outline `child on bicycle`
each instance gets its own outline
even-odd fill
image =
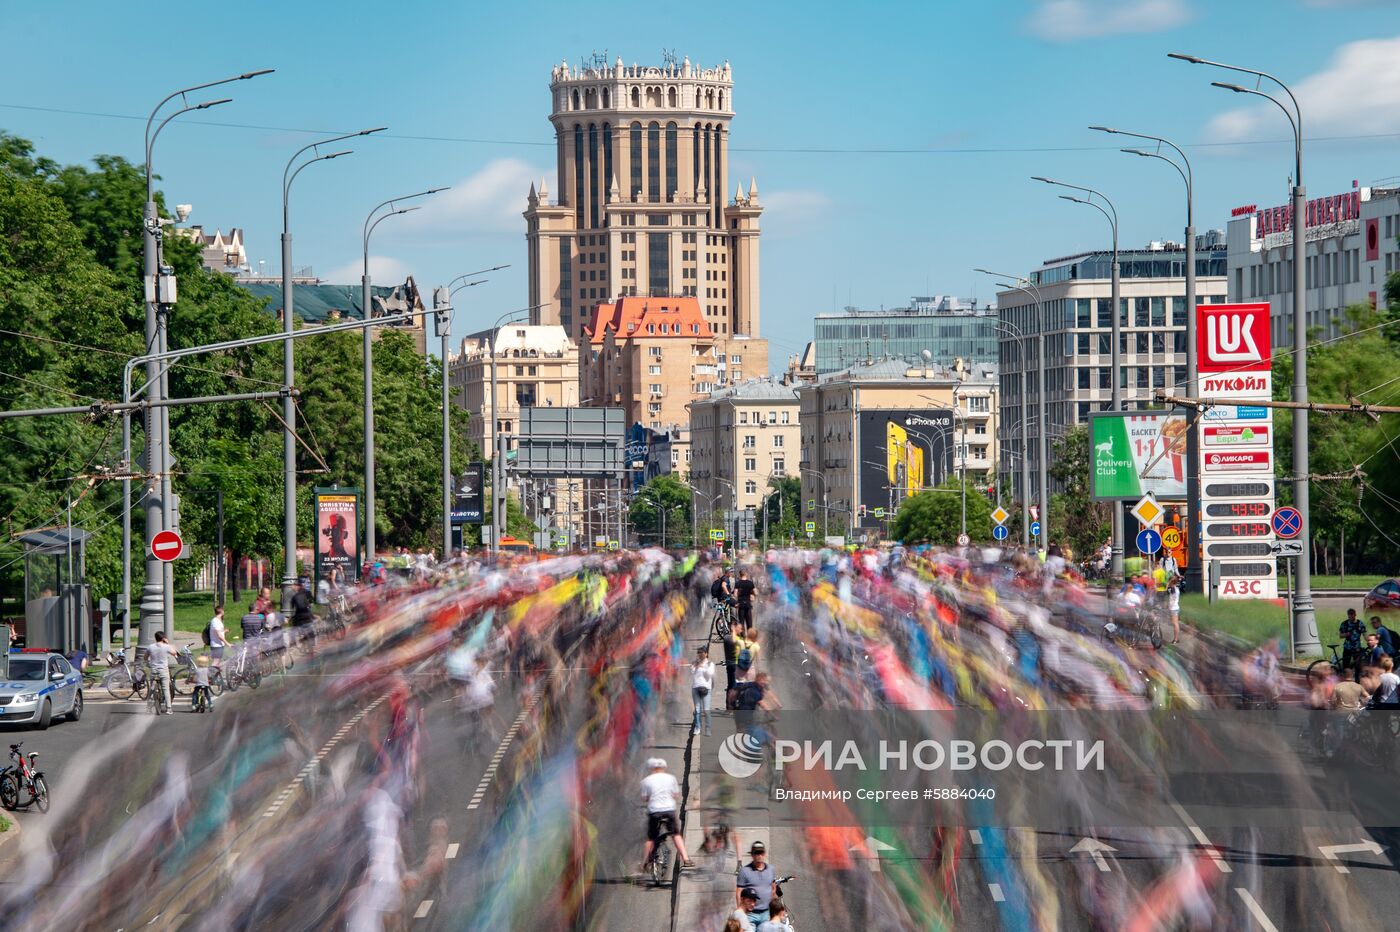
[[[191,709],[195,711],[200,711],[202,707],[212,710],[214,702],[210,685],[210,659],[208,655],[202,654],[196,658],[193,674],[194,684]]]

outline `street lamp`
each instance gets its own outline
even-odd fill
[[[1266,79],[1281,88],[1291,102],[1291,108],[1271,94],[1233,84],[1212,81],[1212,86],[1269,100],[1285,113],[1293,130],[1295,145],[1295,170],[1292,194],[1293,336],[1293,402],[1308,402],[1306,308],[1306,199],[1302,176],[1303,142],[1301,108],[1292,90],[1280,79],[1266,72],[1209,60],[1182,53],[1169,53],[1169,57],[1195,64],[1203,64],[1254,76],[1258,85]],[[1295,557],[1296,586],[1294,590],[1292,632],[1295,654],[1317,652],[1320,647],[1311,589],[1310,568],[1305,553]],[[1309,432],[1308,409],[1304,405],[1293,410],[1294,504],[1301,516],[1300,540],[1310,541]]]
[[[161,269],[163,234],[154,195],[153,149],[160,132],[176,117],[192,111],[209,109],[230,102],[232,98],[214,99],[190,105],[187,94],[271,73],[273,69],[263,69],[181,89],[164,97],[151,111],[146,124],[144,138],[146,197],[143,214],[143,282],[145,317],[145,345],[148,353],[166,350],[167,324],[163,306],[173,303],[174,293],[167,293]],[[170,565],[155,559],[149,542],[172,518],[169,445],[169,415],[165,407],[155,403],[147,408],[145,424],[146,440],[145,472],[153,477],[147,484],[144,502],[146,543],[145,552],[146,577],[142,597],[139,634],[140,643],[148,643],[157,624],[168,634],[173,634],[173,572]],[[159,402],[168,397],[167,364],[153,359],[147,363],[149,400]],[[123,560],[124,590],[129,592],[131,536],[129,517],[123,523]],[[178,96],[182,106],[151,129],[162,109]],[[123,480],[124,492],[129,495],[130,479]],[[124,417],[124,430],[129,433],[129,415]],[[128,617],[132,608],[125,606]]]
[[[1044,548],[1049,523],[1048,482],[1048,448],[1046,440],[1046,380],[1045,375],[1046,345],[1045,329],[1048,323],[1043,319],[1043,299],[1039,288],[1027,278],[978,268],[980,273],[1011,279],[1014,284],[999,283],[998,287],[1005,290],[1020,291],[1032,300],[1036,309],[1036,329],[1040,331],[1037,349],[1038,375],[1038,432],[1039,485],[1038,498],[1042,510],[1040,541]],[[1021,387],[1021,444],[1023,499],[1023,546],[1028,548],[1030,544],[1030,514],[1029,503],[1032,497],[1030,487],[1028,433],[1029,418],[1027,395],[1028,373],[1023,371],[1018,377]],[[998,321],[998,326],[1015,333],[1019,346],[1022,362],[1026,361],[1029,354],[1027,349],[1028,335],[1018,326],[1008,321]]]
[[[534,310],[534,308],[521,308],[506,312],[499,317],[493,326],[490,339],[491,355],[491,407],[492,419],[492,552],[499,552],[499,541],[506,528],[507,504],[503,487],[504,481],[504,454],[501,448],[501,421],[498,400],[498,390],[497,361],[499,353],[499,328],[512,316]]]
[[[284,382],[288,390],[283,400],[284,506],[284,568],[281,590],[281,606],[284,613],[290,611],[292,594],[297,581],[296,542],[296,450],[295,428],[296,412],[295,400],[291,392],[295,381],[293,340],[286,340],[283,345]],[[379,127],[324,139],[299,148],[288,161],[284,169],[282,188],[283,231],[281,237],[283,333],[294,333],[294,301],[292,271],[292,237],[289,227],[289,196],[292,185],[301,171],[313,164],[351,154],[353,149],[321,153],[320,146],[382,131],[388,127]],[[308,150],[314,155],[297,165],[298,161]]]
[[[363,404],[365,479],[365,544],[366,562],[373,562],[376,550],[375,456],[372,368],[373,354],[370,327],[363,330],[362,352],[363,360]],[[362,318],[367,321],[372,317],[371,280],[369,272],[369,242],[373,230],[383,220],[417,210],[417,207],[402,209],[396,207],[398,202],[435,194],[448,189],[440,187],[384,201],[373,208],[367,216],[362,229],[363,266],[362,273]],[[379,216],[379,211],[389,206],[391,211]]]
[[[1122,316],[1120,292],[1121,288],[1119,258],[1119,221],[1116,208],[1109,198],[1094,189],[1070,184],[1034,175],[1032,180],[1087,193],[1088,198],[1059,195],[1063,199],[1093,207],[1103,214],[1110,224],[1112,237],[1111,286],[1111,368],[1113,372],[1111,383],[1111,402],[1113,410],[1120,410],[1122,402],[1121,385],[1121,324]],[[1111,512],[1111,573],[1116,578],[1121,578],[1123,555],[1123,510],[1120,503],[1114,503]],[[1092,199],[1096,197],[1102,201],[1102,205]]]
[[[813,475],[820,481],[822,489],[823,531],[824,538],[829,536],[829,513],[830,511],[826,478],[823,473],[807,467],[803,467],[799,466],[800,473],[805,473]]]
[[[1132,132],[1104,126],[1090,126],[1092,130],[1158,142],[1157,151],[1134,148],[1122,149],[1123,153],[1161,160],[1172,166],[1183,179],[1186,195],[1185,259],[1186,347],[1186,395],[1195,399],[1198,392],[1197,325],[1196,240],[1193,215],[1194,190],[1193,171],[1188,157],[1181,147],[1162,137]],[[1200,498],[1200,468],[1197,432],[1194,423],[1188,435],[1187,468],[1187,508],[1193,536],[1192,550],[1195,555],[1186,568],[1187,586],[1202,589],[1204,575],[1201,563],[1204,550],[1201,544],[1202,528]],[[1176,152],[1180,162],[1160,152],[1163,144]]]

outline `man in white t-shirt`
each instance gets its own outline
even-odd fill
[[[678,815],[678,803],[681,796],[681,788],[675,777],[667,771],[667,762],[661,758],[650,758],[647,763],[651,773],[641,781],[641,787],[648,813],[647,838],[641,873],[645,874],[655,845],[664,844],[667,834],[671,838],[684,868],[689,868],[694,866],[688,855],[681,836]]]
[[[216,664],[223,658],[224,649],[227,645],[227,632],[224,620],[225,609],[223,605],[218,605],[209,623],[208,628],[210,654]]]

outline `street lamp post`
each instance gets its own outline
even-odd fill
[[[1184,182],[1186,195],[1185,258],[1185,291],[1186,393],[1188,397],[1197,397],[1198,388],[1197,325],[1196,240],[1193,211],[1194,187],[1192,167],[1183,149],[1166,138],[1101,126],[1091,126],[1092,130],[1157,142],[1157,152],[1129,147],[1122,152],[1163,161],[1175,168]],[[1203,532],[1200,498],[1200,475],[1198,427],[1193,423],[1188,435],[1187,466],[1187,503],[1192,559],[1188,560],[1185,575],[1188,588],[1202,590],[1205,576],[1202,565],[1204,550],[1201,540]],[[1175,151],[1181,162],[1162,154],[1160,149],[1164,145]]]
[[[981,273],[1013,279],[1014,284],[998,284],[1005,290],[1019,291],[1032,299],[1036,309],[1036,328],[1039,332],[1037,347],[1038,375],[1037,410],[1037,440],[1039,481],[1038,496],[1040,511],[1040,549],[1046,549],[1049,519],[1048,476],[1048,449],[1046,407],[1046,330],[1049,323],[1044,320],[1042,295],[1038,286],[1026,278],[976,268]],[[1029,454],[1026,432],[1027,419],[1025,389],[1028,373],[1023,372],[1020,376],[1022,388],[1022,470],[1026,501],[1030,500],[1029,477]],[[1025,356],[1026,335],[1023,330],[1008,322],[998,322],[1020,335],[1023,361]],[[1029,508],[1023,516],[1024,534],[1023,545],[1029,547]]]
[[[362,344],[363,394],[365,516],[365,562],[373,562],[376,551],[375,450],[375,426],[373,406],[373,353],[370,327],[363,330]],[[369,244],[372,233],[379,223],[386,219],[411,212],[420,208],[396,208],[398,202],[431,195],[448,189],[441,187],[384,201],[373,208],[367,216],[362,229],[362,318],[367,321],[372,317],[371,280],[369,269]],[[392,208],[388,213],[379,216],[379,211],[386,207]]]
[[[1308,402],[1307,363],[1306,279],[1306,197],[1302,177],[1302,147],[1301,110],[1296,97],[1288,85],[1269,73],[1171,52],[1168,56],[1194,64],[1204,64],[1255,76],[1259,82],[1267,79],[1283,90],[1291,104],[1291,108],[1274,96],[1259,90],[1221,82],[1211,82],[1215,86],[1234,92],[1262,97],[1274,103],[1289,120],[1295,139],[1295,174],[1292,193],[1293,337],[1293,402]],[[1294,651],[1299,655],[1320,651],[1320,647],[1311,588],[1310,567],[1306,550],[1295,557],[1295,584],[1293,602],[1292,632]],[[1293,410],[1293,445],[1294,505],[1301,516],[1300,538],[1310,548],[1310,473],[1308,439],[1308,411],[1305,404]]]
[[[825,476],[820,472],[807,467],[803,467],[799,466],[799,472],[814,475],[820,481],[822,489],[823,531],[824,538],[829,536],[829,515],[830,511],[827,485]]]
[[[1113,410],[1120,410],[1122,402],[1121,340],[1121,289],[1119,255],[1119,223],[1117,211],[1110,199],[1094,189],[1070,184],[1039,176],[1032,178],[1051,185],[1086,192],[1089,198],[1061,195],[1062,199],[1095,208],[1103,214],[1110,224],[1112,235],[1111,288],[1111,370],[1111,401]],[[1123,509],[1121,503],[1112,502],[1111,572],[1114,578],[1121,578],[1123,570]],[[1106,207],[1093,200],[1096,196]]]
[[[165,306],[173,302],[173,276],[166,277],[161,270],[163,235],[158,209],[154,197],[152,161],[155,142],[166,125],[186,112],[209,109],[232,101],[230,97],[189,104],[187,94],[271,73],[273,69],[264,69],[181,89],[164,97],[151,111],[145,127],[144,142],[146,197],[143,213],[143,279],[146,351],[164,351],[167,339]],[[158,626],[168,634],[173,633],[173,589],[166,581],[174,582],[168,565],[155,558],[150,547],[151,537],[165,529],[167,520],[173,520],[169,463],[169,415],[165,407],[155,403],[147,408],[145,421],[146,451],[144,472],[148,476],[144,498],[145,526],[145,580],[142,596],[139,633],[140,643],[147,643]],[[147,365],[150,400],[160,402],[167,398],[166,365],[153,359]],[[124,591],[130,591],[131,533],[128,514],[123,523],[123,563]],[[156,117],[167,104],[178,97],[182,107],[166,116],[153,130]],[[123,415],[124,434],[129,435],[130,416]],[[124,494],[129,497],[130,479],[123,479]],[[132,607],[124,607],[128,620]],[[132,465],[125,464],[128,476]]]
[[[1027,454],[1029,423],[1027,377],[1026,366],[1028,354],[1025,347],[1026,339],[1024,332],[1017,326],[1006,321],[998,322],[998,327],[1005,328],[1003,332],[1017,340],[1017,351],[1022,370],[1018,375],[1021,396],[1019,408],[1019,421],[1021,440],[1019,451],[1021,463],[1021,478],[1023,513],[1023,535],[1022,548],[1029,549],[1030,535],[1029,531],[1030,521],[1028,504],[1030,496],[1029,458]]]
[[[294,341],[286,340],[283,345],[284,381],[288,391],[283,400],[284,506],[284,569],[281,588],[281,607],[284,613],[290,611],[292,594],[297,581],[296,538],[296,441],[295,437],[296,405],[290,390],[295,384],[294,359]],[[285,165],[282,186],[283,231],[281,237],[283,333],[294,333],[294,303],[292,265],[292,237],[289,227],[289,198],[292,185],[302,170],[317,162],[327,161],[349,154],[354,150],[344,150],[321,154],[320,146],[382,131],[386,126],[333,137],[304,146],[295,152]],[[298,160],[310,150],[314,156],[298,165]]]
[[[507,525],[507,503],[504,488],[505,475],[504,464],[504,452],[501,447],[502,436],[498,394],[497,362],[499,354],[499,330],[508,318],[518,314],[531,312],[546,305],[537,305],[532,307],[515,309],[500,315],[493,326],[490,339],[491,371],[492,455],[492,552],[499,552],[499,542]],[[600,523],[604,514],[600,509]]]

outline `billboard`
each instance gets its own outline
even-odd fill
[[[1150,492],[1160,501],[1186,501],[1187,411],[1158,411],[1153,412],[1099,412],[1090,414],[1090,475],[1091,497],[1099,501],[1135,501]]]
[[[359,507],[359,490],[355,488],[315,488],[313,494],[313,510],[316,532],[314,570],[316,583],[330,578],[335,570],[339,570],[339,579],[343,582],[358,580],[360,565]]]
[[[517,449],[513,472],[535,478],[619,478],[627,470],[625,412],[621,407],[592,408],[523,406],[519,410]]]
[[[883,523],[883,514],[896,510],[905,498],[925,487],[942,483],[953,475],[954,447],[952,440],[954,413],[949,409],[883,409],[862,411],[857,418],[856,449],[859,461],[860,493],[858,502],[864,513],[857,518],[858,525],[873,526]]]
[[[454,493],[451,523],[455,525],[482,525],[484,520],[485,463],[475,462],[469,464],[464,472],[454,480]]]

